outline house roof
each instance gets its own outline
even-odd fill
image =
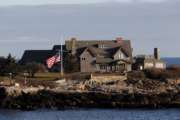
[[[144,59],[144,62],[157,62],[166,63],[162,60],[160,60],[151,58],[148,58]]]
[[[93,46],[88,46],[86,47],[80,48],[77,50],[79,55],[81,56],[83,52],[84,53],[86,51],[87,51],[94,57],[96,57],[96,63],[99,64],[106,64],[118,62],[115,60],[113,60],[113,57],[115,53],[117,53],[118,50],[122,50],[122,51],[124,50],[120,47],[119,47],[104,49]],[[131,60],[128,61],[124,60],[119,60],[127,63],[131,63]]]
[[[156,58],[152,55],[137,55],[135,58],[136,61],[139,62],[159,62],[166,63],[161,59],[154,59]]]
[[[127,63],[131,64],[131,61],[122,59],[118,59],[120,60],[115,60],[111,63],[114,64],[112,63],[117,64],[120,62],[120,63],[124,62],[122,63]]]
[[[118,60],[114,60],[111,58],[107,58],[97,57],[96,59],[96,63],[99,64],[116,64],[120,62],[127,63],[129,63],[130,65],[131,61],[126,60],[122,59]]]
[[[77,50],[79,55],[80,55],[86,50],[88,50],[91,54],[92,56],[97,57],[97,56],[106,57],[113,58],[114,54],[116,54],[118,50],[120,50],[127,56],[128,56],[126,52],[124,52],[124,50],[120,47],[113,48],[103,49],[92,46],[86,46],[88,47],[81,48]]]
[[[61,49],[61,45],[54,45],[52,50],[55,51],[57,51]],[[64,44],[63,46],[63,50],[65,50],[66,46]]]
[[[105,50],[92,46],[88,46],[87,48],[91,53],[93,56],[102,56],[107,57],[108,56],[108,52],[105,51]]]
[[[45,64],[46,60],[50,57],[56,54],[56,52],[52,50],[26,50],[23,55],[22,59],[20,61],[21,64],[25,64],[30,62],[34,62],[41,63]]]
[[[91,55],[95,57],[98,56],[106,56],[107,54],[107,52],[102,49],[92,46],[88,46],[86,47],[85,47],[77,49],[77,53],[76,54],[80,56],[85,50],[88,50],[91,54]]]
[[[96,63],[99,64],[108,64],[114,61],[113,60],[112,58],[107,58],[97,57],[96,59]]]
[[[97,46],[99,45],[103,45],[107,51],[109,47],[110,48],[109,51],[114,50],[111,48],[114,48],[115,53],[116,51],[115,49],[119,48],[117,47],[121,47],[121,48],[126,55],[130,57],[132,57],[132,51],[131,44],[130,40],[123,40],[120,42],[116,42],[116,40],[79,40],[81,41],[76,41],[76,48],[79,49],[84,48],[89,46],[93,47],[93,46],[95,47],[93,48],[88,48],[90,49],[94,49],[94,50],[91,50],[96,52],[94,53],[98,52],[102,52],[101,51],[100,49],[95,49],[94,48],[98,48]],[[68,50],[71,50],[71,40],[69,40],[65,42],[66,46],[67,51]]]
[[[76,41],[76,47],[77,49],[76,54],[80,56],[83,52],[84,50],[88,49],[88,50],[92,55],[97,57],[98,56],[102,56],[102,58],[98,58],[98,62],[106,62],[111,61],[112,57],[117,51],[117,50],[121,49],[128,57],[132,58],[132,54],[131,43],[129,40],[123,40],[120,42],[116,42],[116,40],[90,40],[86,41],[80,40],[82,41]],[[52,56],[57,53],[58,49],[59,51],[61,47],[60,45],[54,45],[52,50],[26,50],[23,55],[22,59],[20,61],[21,64],[25,64],[29,62],[36,62],[45,64],[47,59],[48,58]],[[64,46],[63,44],[63,50],[71,51],[71,41],[66,41]],[[101,45],[105,46],[104,47],[104,49],[99,47]],[[104,60],[101,59],[103,58]]]

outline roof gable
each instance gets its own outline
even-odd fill
[[[131,44],[130,40],[123,40],[120,42],[116,42],[116,40],[79,40],[81,41],[76,41],[76,48],[79,49],[89,47],[91,46],[93,48],[89,48],[95,53],[97,53],[93,51],[100,51],[98,52],[103,53],[111,51],[113,49],[118,49],[116,48],[121,47],[122,50],[128,57],[132,57],[132,51]],[[67,50],[71,50],[71,41],[66,41],[65,44],[66,44],[66,48]],[[105,48],[104,52],[102,52],[103,50],[98,49],[98,45],[99,47],[100,45],[104,45],[104,50]]]
[[[84,52],[88,52],[92,57],[95,57],[91,51],[90,52],[89,48],[88,48],[84,49],[85,50],[81,53],[80,57],[81,57],[86,53]]]
[[[127,57],[129,57],[123,48],[119,47],[118,47],[113,55],[114,56],[120,51]]]

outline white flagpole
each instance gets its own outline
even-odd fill
[[[61,36],[61,45],[60,43],[61,48],[60,53],[61,65],[61,76],[65,75],[64,74],[63,63],[63,46],[62,42],[63,40],[63,36]]]

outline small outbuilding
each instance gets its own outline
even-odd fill
[[[165,60],[164,62],[161,58],[160,60],[160,50],[157,48],[155,48],[154,51],[154,55],[139,55],[134,58],[134,60],[133,69],[136,70],[152,69],[154,68],[159,69],[166,69],[166,65]]]

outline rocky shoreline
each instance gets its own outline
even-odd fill
[[[83,108],[170,108],[168,107],[180,108],[180,92],[175,92],[157,93],[132,93],[120,92],[122,93],[115,92],[111,93],[101,92],[92,92],[88,91],[84,92],[72,91],[60,91],[41,89],[37,89],[32,92],[27,91],[23,90],[19,90],[14,89],[14,94],[8,93],[8,88],[4,87],[0,87],[0,107],[2,108],[11,109],[30,110],[34,110],[43,108],[58,109],[62,109]]]
[[[10,86],[0,86],[0,108],[10,109],[29,110],[33,110],[46,108],[51,109],[61,109],[84,108],[167,108],[171,107],[176,108],[180,108],[180,78],[166,78],[153,79],[144,75],[144,73],[140,72],[134,72],[126,76],[110,74],[105,74],[91,75],[90,79],[85,79],[79,80],[74,77],[71,79],[62,79],[54,81],[37,80],[33,80],[29,82],[29,84],[24,85],[17,81],[14,85]]]

